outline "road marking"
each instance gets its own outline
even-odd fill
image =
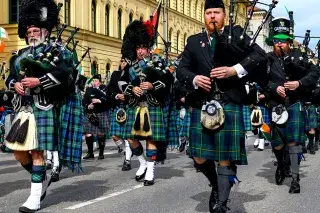
[[[142,184],[141,185],[137,185],[131,188],[124,190],[118,192],[112,193],[108,195],[97,198],[83,203],[77,204],[73,206],[64,209],[70,210],[73,210],[84,207],[85,206],[90,205],[97,202],[108,199],[109,198],[117,196],[128,192],[136,189],[144,187]]]
[[[118,152],[119,151],[115,151],[113,152],[104,152],[104,155],[108,155],[117,154]],[[94,157],[98,157],[100,155],[98,154],[94,154]],[[82,157],[86,156],[86,154],[83,154]],[[120,153],[119,152],[119,154],[120,154]]]

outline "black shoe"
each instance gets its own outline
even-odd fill
[[[212,207],[214,208],[210,209],[210,213],[225,213],[230,209],[226,206],[226,202],[222,203],[224,204],[218,204],[221,202],[219,201]]]
[[[86,160],[87,159],[94,159],[94,154],[92,153],[87,153],[85,157],[82,158]]]
[[[104,159],[104,155],[99,155],[98,158],[99,160]]]
[[[275,176],[276,184],[278,185],[282,185],[282,184],[285,179],[285,171],[284,167],[282,167],[278,166],[276,170]]]
[[[293,194],[300,193],[300,185],[298,181],[298,180],[293,179],[291,183],[290,190],[289,188],[289,193]]]
[[[131,162],[128,160],[124,160],[122,168],[122,171],[127,171],[131,170]]]
[[[122,147],[118,146],[118,153],[122,153],[123,151]]]
[[[154,185],[154,180],[148,181],[150,180],[144,180],[144,186],[150,186]]]
[[[23,206],[19,208],[19,212],[26,213],[32,213],[37,211],[41,209],[33,210],[32,210],[28,208]]]
[[[264,149],[262,149],[258,148],[257,151],[264,151]]]
[[[183,152],[185,149],[186,145],[186,141],[182,143],[181,143],[178,149],[180,151],[178,152]]]
[[[46,166],[46,170],[48,170],[52,169],[52,163],[48,163],[47,161]]]
[[[214,207],[215,207],[218,202],[218,192],[216,188],[212,188],[212,190],[209,200],[209,209],[211,213]]]
[[[135,180],[138,181],[142,181],[140,180],[144,179],[145,176],[147,171],[147,167],[142,175],[136,175]]]
[[[59,179],[59,172],[55,170],[53,170],[51,174],[51,182],[55,182],[59,181],[60,177]]]
[[[308,152],[305,146],[302,146],[302,150],[304,154],[308,153]]]

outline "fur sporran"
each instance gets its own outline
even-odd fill
[[[256,106],[257,107],[254,107],[252,112],[251,115],[251,125],[254,127],[260,127],[263,123],[262,115],[262,111],[261,111],[260,107]]]
[[[215,100],[211,100],[210,102],[205,102],[207,103],[203,105],[201,111],[201,119],[200,121],[203,126],[204,127],[210,130],[215,130],[222,126],[224,124],[225,118],[223,108],[219,102]]]
[[[150,120],[150,116],[149,112],[148,107],[144,106],[139,106],[136,111],[136,113],[134,125],[132,130],[132,134],[136,137],[141,138],[147,138],[152,136],[152,132]]]
[[[272,108],[272,121],[277,124],[281,125],[287,122],[288,118],[288,113],[286,109],[283,105],[282,106],[281,104],[277,106]]]
[[[122,124],[126,121],[127,117],[126,112],[124,108],[119,108],[116,113],[116,121],[120,124]]]

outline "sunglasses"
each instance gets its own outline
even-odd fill
[[[279,43],[285,43],[289,40],[287,39],[273,39],[273,42],[274,44]]]

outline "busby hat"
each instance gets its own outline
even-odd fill
[[[206,0],[205,3],[204,11],[205,10],[212,8],[223,8],[223,9],[225,8],[224,4],[222,0]]]
[[[292,40],[293,39],[290,35],[290,20],[284,17],[280,17],[273,19],[271,23],[272,23],[273,38],[278,39],[288,39]]]
[[[121,51],[122,56],[131,62],[137,59],[136,49],[138,45],[141,45],[150,48],[154,45],[154,39],[155,37],[154,28],[151,22],[150,21],[144,22],[137,20],[131,22],[127,27],[123,38],[123,42],[122,46]]]
[[[93,76],[92,79],[97,79],[101,81],[101,79],[102,79],[100,74],[97,74]]]
[[[21,7],[19,15],[18,34],[20,38],[25,38],[27,31],[28,27],[34,26],[35,27],[44,28],[51,32],[53,28],[59,24],[59,13],[60,9],[54,0],[22,0]],[[61,4],[58,5],[61,6]]]

